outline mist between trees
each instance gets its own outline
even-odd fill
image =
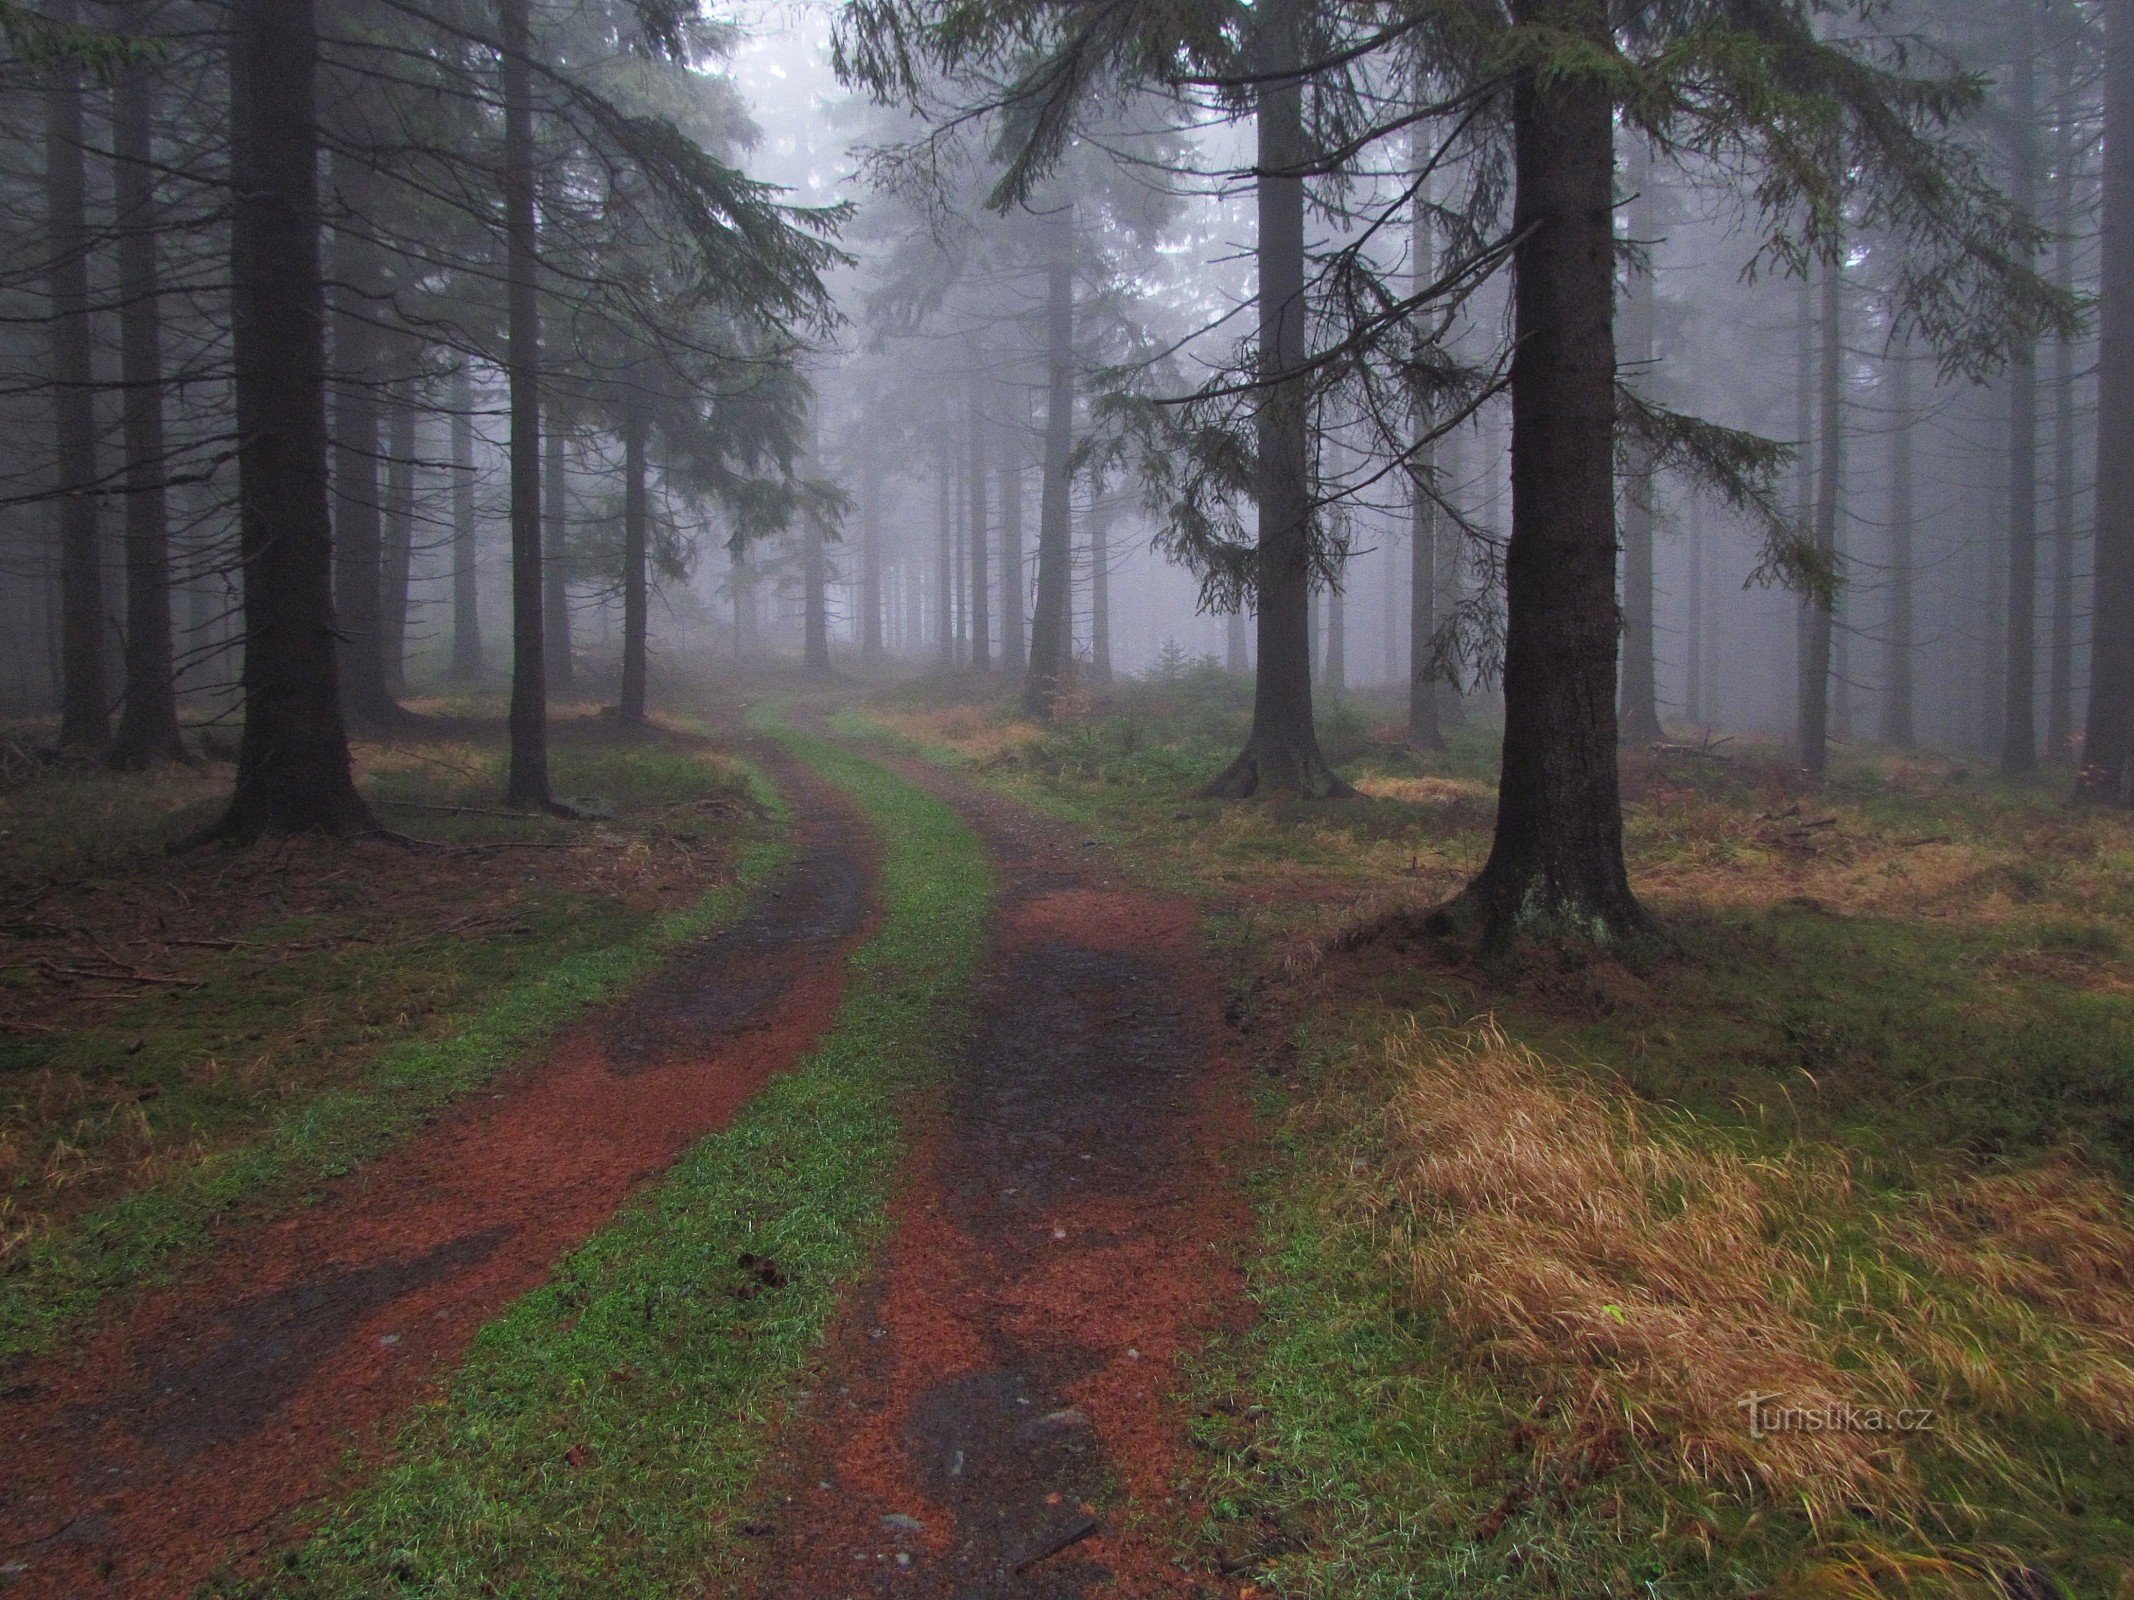
[[[1812,772],[1853,739],[1960,751],[2121,804],[2134,795],[2134,497],[2124,299],[2134,19],[2123,0],[1987,3],[1193,0],[864,0],[712,16],[681,0],[7,0],[0,347],[6,711],[55,720],[60,748],[130,766],[236,743],[232,835],[372,825],[348,775],[348,730],[390,730],[438,686],[509,688],[513,804],[550,806],[542,727],[551,700],[596,700],[640,720],[663,675],[700,661],[792,659],[818,676],[898,667],[994,675],[1040,720],[1123,675],[1196,663],[1255,677],[1253,732],[1211,793],[1341,795],[1315,731],[1329,698],[1392,686],[1409,741],[1429,748],[1460,718],[1503,719],[1503,786],[1491,863],[1449,914],[1498,938],[1543,922],[1625,937],[1644,925],[1622,870],[1618,742],[1780,735]]]

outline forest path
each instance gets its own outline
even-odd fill
[[[759,1600],[837,1600],[850,1596],[980,1597],[1180,1596],[1235,1592],[1174,1566],[1164,1547],[1191,1515],[1176,1493],[1186,1447],[1181,1362],[1214,1330],[1244,1316],[1236,1247],[1250,1224],[1236,1169],[1254,1134],[1246,1094],[1190,906],[1121,882],[1088,841],[925,764],[870,755],[949,802],[986,842],[1001,876],[1000,895],[967,1043],[932,1103],[914,1110],[914,1151],[889,1247],[838,1320],[821,1381],[778,1470],[758,1588]]]
[[[394,1419],[433,1390],[477,1331],[702,1136],[725,1125],[758,1086],[802,1057],[829,1025],[845,990],[846,959],[873,923],[874,845],[853,802],[772,745],[750,750],[772,773],[795,813],[795,860],[736,925],[682,947],[651,979],[566,1032],[540,1059],[326,1190],[315,1204],[293,1215],[235,1228],[177,1283],[145,1289],[81,1340],[0,1377],[0,1588],[15,1596],[185,1596],[224,1562],[244,1559],[291,1536],[315,1499],[344,1480],[348,1450],[376,1450]]]

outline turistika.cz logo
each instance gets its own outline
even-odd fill
[[[1785,1433],[1913,1433],[1931,1431],[1934,1425],[1934,1407],[1889,1408],[1845,1402],[1817,1405],[1788,1404],[1779,1393],[1751,1393],[1737,1402],[1747,1417],[1749,1434],[1754,1440]]]

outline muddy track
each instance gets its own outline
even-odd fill
[[[724,1125],[757,1087],[805,1053],[827,1027],[842,995],[846,958],[872,922],[872,844],[852,803],[773,748],[758,748],[796,813],[797,859],[733,928],[682,947],[650,980],[565,1035],[536,1063],[448,1113],[289,1217],[237,1226],[177,1283],[137,1293],[66,1350],[0,1376],[0,1586],[11,1596],[184,1595],[224,1562],[239,1565],[298,1531],[320,1494],[346,1483],[348,1451],[375,1452],[393,1419],[432,1390],[482,1324],[530,1287],[699,1137]]]
[[[1213,1329],[1243,1316],[1235,1256],[1248,1219],[1231,1169],[1251,1139],[1250,1116],[1190,907],[1118,883],[1094,850],[1016,807],[915,762],[897,769],[950,801],[988,842],[1003,886],[970,1038],[937,1101],[917,1114],[917,1146],[889,1251],[839,1321],[821,1383],[756,1530],[765,1540],[757,1600],[834,1600],[844,1596],[989,1597],[1176,1596],[1216,1593],[1218,1580],[1174,1567],[1166,1552],[1192,1511],[1177,1495],[1185,1448],[1180,1363]]]

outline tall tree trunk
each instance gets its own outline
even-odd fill
[[[1889,614],[1886,622],[1880,736],[1884,743],[1902,749],[1914,745],[1915,655],[1915,429],[1913,361],[1909,350],[1899,346],[1891,359],[1889,535],[1888,569]]]
[[[1051,217],[1047,270],[1047,355],[1048,393],[1037,558],[1037,588],[1032,620],[1028,669],[1022,700],[1026,714],[1045,719],[1071,675],[1071,592],[1072,576],[1070,460],[1073,442],[1074,372],[1073,368],[1075,220],[1071,201],[1062,200]]]
[[[937,481],[936,619],[937,651],[943,666],[954,667],[956,660],[955,587],[955,464],[948,445],[943,442],[936,455]]]
[[[2035,346],[2028,337],[2019,340],[2009,366],[2009,456],[2010,511],[2008,539],[2006,648],[2000,767],[2005,776],[2022,777],[2036,771],[2035,675],[2037,586],[2037,499]],[[2015,0],[2015,43],[2010,68],[2011,202],[2026,223],[2035,215],[2037,173],[2036,0]]]
[[[364,157],[337,154],[330,165],[338,210],[333,253],[337,287],[332,297],[333,387],[334,590],[343,700],[349,719],[357,726],[381,727],[398,719],[401,710],[387,690],[383,659],[380,592],[383,541],[378,473],[380,364],[377,319],[381,302],[379,253],[370,231],[375,171]]]
[[[2075,371],[2073,340],[2061,337],[2054,345],[2054,501],[2045,748],[2047,760],[2058,765],[2073,760],[2074,554],[2077,502]],[[2054,55],[2056,87],[2054,168],[2056,235],[2054,280],[2063,291],[2074,293],[2075,184],[2078,52],[2074,27],[2064,18],[2058,26]]]
[[[2108,0],[2103,8],[2105,25],[2103,203],[2098,420],[2092,616],[2091,679],[2081,782],[2085,791],[2116,806],[2134,805],[2134,0]]]
[[[540,427],[540,335],[529,14],[528,0],[498,0],[504,121],[503,197],[506,221],[510,496],[513,650],[509,715],[510,751],[506,800],[512,806],[552,809],[548,771],[543,613]]]
[[[1244,749],[1205,789],[1209,795],[1240,798],[1263,792],[1289,792],[1313,799],[1354,793],[1324,759],[1315,732],[1310,634],[1311,524],[1304,227],[1304,168],[1310,161],[1302,117],[1302,80],[1282,75],[1300,64],[1297,0],[1267,0],[1258,27],[1258,57],[1256,187],[1259,267],[1258,530],[1255,577],[1258,655],[1252,726]]]
[[[1409,648],[1407,728],[1409,742],[1418,749],[1436,751],[1446,747],[1439,716],[1441,676],[1435,658],[1439,623],[1437,577],[1440,511],[1433,492],[1438,466],[1438,447],[1434,441],[1421,446],[1413,464],[1409,495],[1410,573],[1408,615]],[[1420,295],[1435,276],[1435,245],[1431,215],[1432,195],[1428,183],[1419,181],[1410,219],[1411,292]],[[1426,124],[1419,123],[1411,134],[1410,160],[1418,175],[1426,171],[1436,152],[1435,137]],[[1425,396],[1419,391],[1413,399],[1414,425],[1419,436],[1428,433],[1434,424]],[[1419,312],[1418,330],[1426,326]]]
[[[1246,611],[1241,607],[1226,614],[1225,668],[1230,674],[1240,676],[1250,670],[1248,621]]]
[[[861,565],[859,605],[859,643],[862,659],[871,663],[879,660],[883,653],[883,609],[881,501],[882,486],[880,460],[872,444],[868,444],[860,465],[861,477]]]
[[[481,678],[484,668],[482,639],[479,622],[478,555],[475,492],[475,459],[473,417],[474,397],[468,363],[463,357],[453,371],[450,394],[451,451],[453,462],[451,552],[453,568],[452,594],[453,626],[451,669],[453,677],[470,682]]]
[[[1663,737],[1657,698],[1654,613],[1654,477],[1649,451],[1634,449],[1624,488],[1622,605],[1623,617],[1620,706],[1621,734],[1626,742],[1648,744]],[[1629,275],[1623,305],[1621,359],[1632,387],[1647,386],[1654,357],[1655,286],[1651,271],[1637,271]],[[1649,247],[1657,240],[1657,221],[1650,154],[1642,134],[1626,134],[1629,144],[1627,225],[1632,239]]]
[[[1702,728],[1708,725],[1708,711],[1703,690],[1706,667],[1706,593],[1704,535],[1701,523],[1692,521],[1688,528],[1687,548],[1684,707],[1685,718],[1692,728]]]
[[[1344,561],[1341,573],[1328,587],[1326,599],[1327,613],[1326,647],[1323,680],[1329,696],[1337,698],[1347,692],[1347,636],[1345,595],[1346,569]]]
[[[1835,564],[1843,461],[1843,280],[1841,260],[1834,259],[1824,264],[1819,323],[1821,348],[1818,369],[1820,400],[1817,477],[1813,539],[1815,550],[1825,562]],[[1833,610],[1819,598],[1809,594],[1800,603],[1802,621],[1798,693],[1800,762],[1806,772],[1820,777],[1827,769],[1829,734],[1829,699]]]
[[[122,67],[114,84],[113,125],[122,383],[124,388],[126,607],[124,710],[106,760],[115,767],[134,768],[187,757],[179,730],[174,664],[165,443],[153,128],[154,70],[144,62]]]
[[[553,402],[544,441],[544,634],[547,686],[552,694],[568,694],[574,684],[574,659],[568,586],[569,566],[567,553],[569,522],[567,436]]]
[[[244,720],[233,801],[214,833],[242,839],[300,831],[351,832],[375,826],[353,784],[339,693],[331,589],[332,537],[327,466],[326,385],[315,109],[318,44],[314,0],[239,0],[233,8],[231,54],[232,233],[232,353],[238,437],[240,537],[244,579]]]
[[[45,96],[45,186],[51,355],[57,479],[60,583],[61,748],[101,750],[109,732],[104,606],[89,293],[83,112],[78,64],[63,56],[49,64]],[[59,0],[45,11],[57,23],[72,24],[77,13],[73,0]]]
[[[1646,926],[1625,871],[1617,756],[1614,436],[1615,432],[1612,107],[1606,86],[1575,74],[1542,81],[1529,69],[1514,81],[1514,355],[1511,375],[1513,514],[1506,554],[1505,728],[1496,825],[1490,857],[1465,897],[1481,914],[1484,944],[1498,948],[1528,932],[1558,933],[1603,944],[1619,941]],[[1525,23],[1544,16],[1606,49],[1607,19],[1603,0],[1514,0],[1514,17]]]
[[[1088,519],[1091,574],[1091,682],[1098,687],[1109,687],[1113,681],[1109,572],[1109,534],[1113,508],[1100,497],[1093,499]]]
[[[955,612],[953,660],[959,664],[968,660],[968,633],[970,613],[967,585],[967,550],[969,527],[969,481],[960,476],[953,485],[954,513],[952,524],[951,560],[952,566],[951,578]]]
[[[415,510],[415,463],[417,448],[417,412],[413,394],[404,390],[395,399],[388,424],[381,617],[382,654],[388,690],[397,697],[406,692],[405,666],[408,613],[412,580]],[[405,382],[412,386],[414,362]]]
[[[971,663],[979,673],[990,673],[992,665],[986,492],[987,484],[987,426],[978,379],[972,378],[967,399],[970,459],[969,490],[969,574],[971,605]]]
[[[1020,420],[1004,432],[998,467],[998,483],[1001,507],[1001,640],[1003,668],[1018,679],[1026,666],[1024,599],[1025,587],[1023,536],[1023,466],[1024,444],[1022,424]],[[1017,411],[1023,411],[1024,401],[1016,400]]]
[[[648,663],[649,562],[647,467],[647,426],[640,400],[634,393],[625,401],[622,419],[624,454],[623,578],[623,648],[619,711],[622,721],[641,725],[646,715]]]

